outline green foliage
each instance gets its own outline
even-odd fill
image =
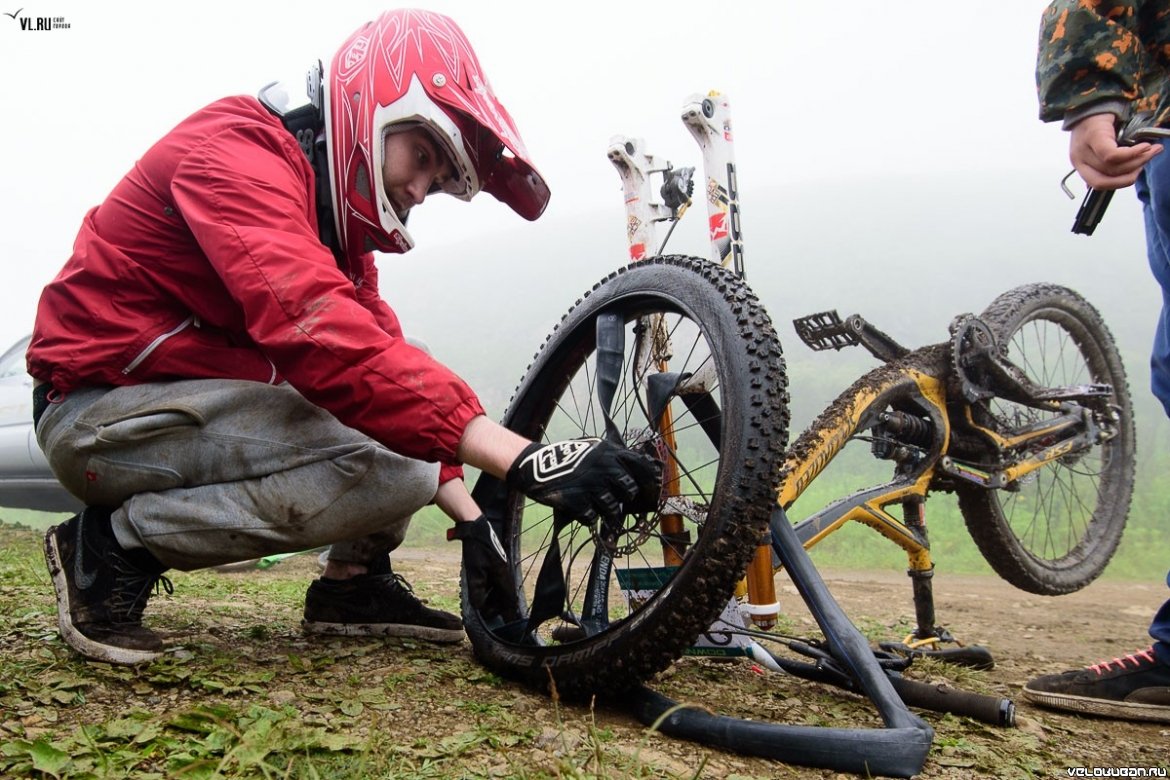
[[[442,779],[492,776],[533,780],[557,778],[672,778],[684,776],[628,749],[609,729],[597,727],[591,711],[563,711],[551,719],[547,697],[522,693],[476,663],[467,648],[361,638],[308,640],[297,629],[306,581],[316,570],[306,557],[267,570],[236,574],[172,572],[175,598],[152,598],[147,617],[153,627],[167,635],[171,650],[151,664],[127,668],[83,660],[57,637],[55,604],[39,548],[40,533],[0,523],[0,713],[0,777],[105,778],[301,778],[315,780],[361,778]],[[424,593],[433,586],[416,577],[416,588]]]
[[[1170,484],[1158,477],[1170,468],[1170,453],[1151,448],[1144,461],[1138,457],[1133,502],[1119,549],[1102,576],[1128,579],[1161,581],[1170,567],[1170,525],[1164,521],[1170,514]],[[819,510],[832,501],[862,488],[879,484],[892,477],[890,465],[870,458],[866,442],[855,442],[850,444],[810,486],[788,513],[794,523]],[[952,573],[971,574],[994,574],[969,536],[954,495],[935,493],[930,495],[925,508],[932,558],[939,569]],[[900,548],[874,531],[858,523],[848,523],[811,548],[810,554],[820,567],[900,571],[906,568],[907,558]]]
[[[5,524],[43,530],[68,518],[69,514],[42,512],[22,509],[0,508],[0,517]]]

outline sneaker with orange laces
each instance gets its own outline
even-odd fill
[[[1024,698],[1032,703],[1050,708],[1084,714],[1130,720],[1170,722],[1170,665],[1161,663],[1156,657],[1152,647],[1123,657],[1097,663],[1085,669],[1042,676],[1028,682],[1023,689]]]

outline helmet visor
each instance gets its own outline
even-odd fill
[[[532,221],[540,217],[547,205],[550,198],[550,191],[543,177],[525,161],[506,152],[494,165],[483,186],[483,190],[510,207],[518,214],[527,220]]]

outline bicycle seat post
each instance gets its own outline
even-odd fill
[[[916,617],[916,627],[914,638],[920,640],[938,637],[932,585],[934,567],[930,554],[930,548],[924,510],[924,497],[916,495],[908,495],[902,502],[905,524],[922,545],[921,551],[910,555],[909,566],[906,573],[912,579],[912,591]]]

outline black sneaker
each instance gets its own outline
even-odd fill
[[[111,509],[90,507],[64,523],[49,529],[45,537],[45,557],[56,594],[59,628],[62,638],[79,653],[91,659],[119,664],[133,664],[151,661],[162,653],[163,643],[157,634],[142,625],[141,617],[149,596],[161,583],[168,593],[172,592],[171,582],[161,575],[165,568],[146,551],[126,552],[116,541],[110,525]]]
[[[1131,720],[1170,722],[1170,666],[1159,662],[1151,648],[1139,652],[1093,665],[1085,669],[1043,676],[1029,682],[1023,687],[1024,698],[1038,705],[1079,713]]]
[[[441,643],[459,642],[464,635],[461,617],[427,607],[414,594],[410,586],[400,575],[392,573],[368,573],[345,580],[318,579],[311,584],[307,592],[302,629],[307,634],[353,636],[387,636],[415,638]]]

